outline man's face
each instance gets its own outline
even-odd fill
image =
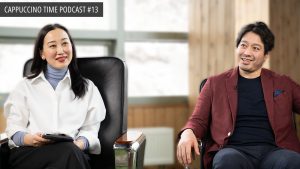
[[[262,41],[261,40],[260,36],[252,32],[247,32],[242,38],[238,46],[236,51],[238,58],[238,64],[241,77],[242,76],[248,78],[254,78],[260,76],[262,66],[268,56],[264,54],[264,45]]]

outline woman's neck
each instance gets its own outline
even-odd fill
[[[61,81],[63,79],[68,69],[67,67],[62,69],[57,69],[48,64],[47,63],[47,68],[45,74],[45,76],[46,78],[54,89],[56,88],[60,80]]]

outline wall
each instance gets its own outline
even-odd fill
[[[284,1],[278,0],[272,0],[270,4],[270,24],[273,31],[275,35],[275,49],[271,52],[270,65],[271,69],[275,71],[289,76],[299,84],[300,84],[300,71],[299,67],[300,63],[300,44],[299,46],[300,38],[300,0],[288,0]],[[296,123],[298,134],[299,139],[300,137],[300,117],[299,114],[296,118]]]
[[[184,125],[187,120],[189,112],[188,109],[188,105],[187,103],[184,103],[180,104],[166,104],[146,105],[148,104],[142,105],[129,105],[128,114],[128,128],[151,127],[156,127],[160,126],[168,127],[172,127],[174,130],[175,137],[174,138],[174,152],[177,152],[176,151],[177,142],[176,137],[177,139],[177,134]],[[176,164],[163,167],[166,169],[182,168],[178,163],[174,153],[174,157]],[[144,168],[147,169],[158,169],[162,167],[160,166],[148,166]]]
[[[207,77],[221,72],[234,66],[234,30],[235,26],[234,21],[234,4],[229,0],[191,0],[190,3],[189,44],[189,100],[190,109],[192,110],[195,104],[198,93],[199,85],[202,79],[207,78]]]

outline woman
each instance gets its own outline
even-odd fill
[[[24,168],[37,169],[51,168],[60,169],[89,169],[88,157],[84,152],[85,150],[93,154],[100,154],[100,143],[98,137],[98,132],[100,127],[100,123],[105,117],[105,107],[100,94],[96,86],[89,80],[82,77],[77,67],[75,46],[68,30],[60,24],[50,24],[43,27],[40,31],[37,38],[34,49],[34,55],[31,70],[33,74],[23,79],[11,93],[4,106],[4,113],[7,118],[7,126],[6,131],[10,139],[11,154],[9,159],[10,167],[14,169]],[[55,142],[45,138],[45,134],[63,134],[72,137],[75,141],[67,142]]]

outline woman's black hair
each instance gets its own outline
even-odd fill
[[[258,35],[263,43],[264,45],[264,53],[265,55],[273,49],[274,45],[275,38],[272,32],[264,22],[257,22],[246,25],[242,28],[238,35],[236,42],[236,46],[237,48],[239,44],[244,35],[249,32],[252,32]]]
[[[70,73],[71,79],[71,87],[75,95],[75,99],[76,97],[80,98],[84,96],[87,90],[87,82],[85,78],[83,77],[79,71],[77,64],[76,51],[74,43],[72,38],[68,30],[63,26],[59,24],[48,24],[43,27],[38,34],[38,35],[35,42],[33,60],[31,68],[32,75],[31,75],[26,78],[31,79],[37,77],[42,71],[45,72],[46,70],[47,65],[47,61],[42,59],[41,54],[41,50],[43,50],[44,40],[44,39],[48,32],[53,30],[56,29],[61,29],[65,31],[68,35],[72,46],[72,59],[68,67]]]

